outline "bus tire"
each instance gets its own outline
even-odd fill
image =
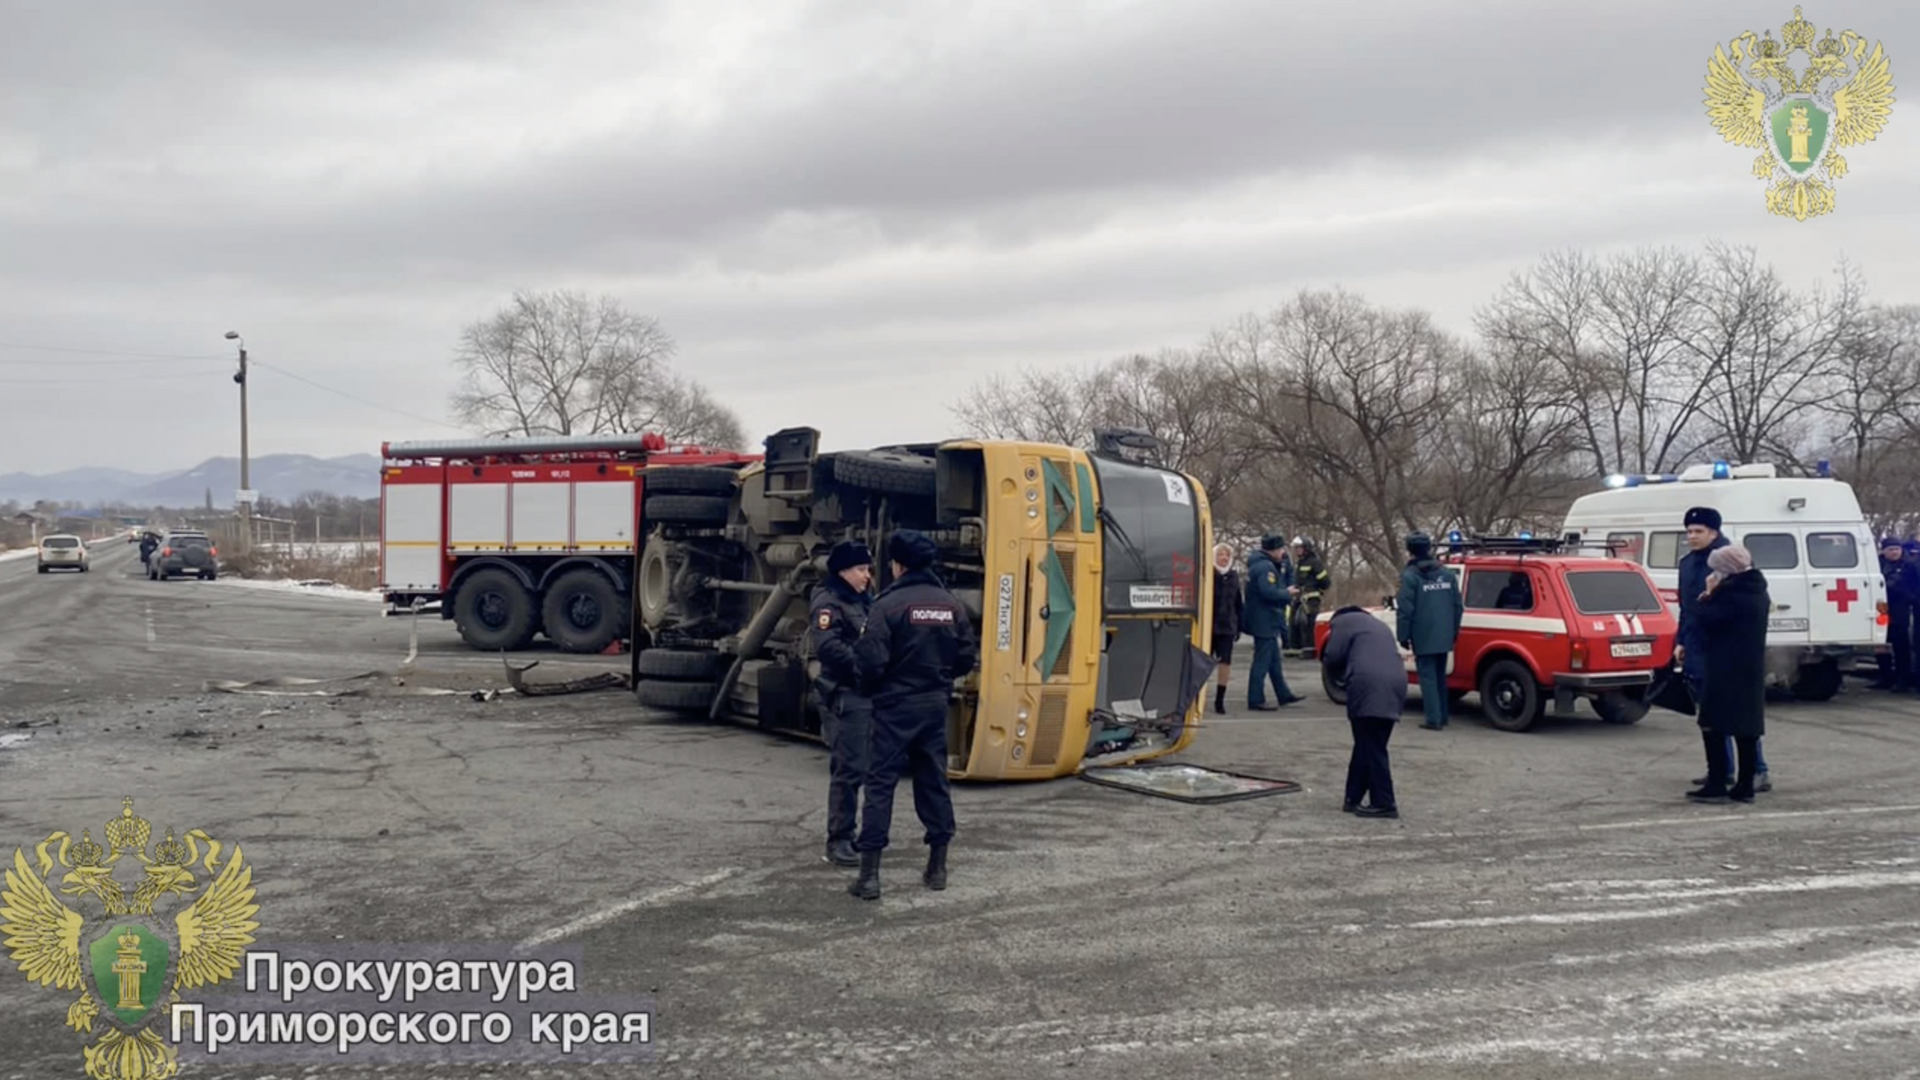
[[[671,466],[648,471],[643,475],[644,493],[647,497],[669,494],[683,494],[730,495],[738,484],[738,473],[734,469],[715,466]]]
[[[516,577],[504,569],[489,567],[478,570],[461,583],[454,604],[454,617],[459,634],[471,647],[488,651],[515,651],[523,648],[531,641],[536,629],[534,599]]]
[[[731,518],[732,499],[723,496],[709,495],[669,494],[644,498],[643,513],[650,523],[694,525],[725,525]]]
[[[932,498],[936,492],[937,474],[935,461],[930,457],[898,451],[843,451],[834,455],[833,474],[836,482],[878,493]]]
[[[636,663],[639,678],[686,682],[714,682],[724,675],[733,660],[732,656],[710,650],[655,647],[639,653]]]
[[[582,568],[568,571],[547,588],[543,606],[543,625],[545,636],[564,652],[592,654],[603,652],[624,630],[627,620],[627,603],[613,583],[603,574],[591,569]]]
[[[657,679],[643,679],[635,684],[635,698],[641,707],[663,711],[704,714],[708,712],[719,688],[716,682],[688,682]]]

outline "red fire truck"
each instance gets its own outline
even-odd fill
[[[383,443],[380,582],[389,615],[434,611],[453,622],[468,645],[490,651],[521,649],[539,634],[568,652],[599,653],[628,634],[633,569],[643,522],[693,526],[726,524],[735,469],[761,456],[690,445],[672,445],[655,433]]]

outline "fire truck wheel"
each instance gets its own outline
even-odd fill
[[[491,567],[478,570],[461,584],[456,595],[454,607],[456,625],[463,639],[472,647],[489,651],[514,651],[525,647],[535,632],[534,600],[516,578],[505,570]]]
[[[738,473],[735,469],[713,466],[674,466],[646,472],[644,476],[644,490],[647,497],[662,494],[732,494],[738,482]]]
[[[1332,666],[1322,664],[1322,678],[1323,688],[1330,701],[1336,704],[1345,704],[1347,697],[1343,678],[1336,674]]]
[[[1621,691],[1607,691],[1597,696],[1593,701],[1595,711],[1604,722],[1611,724],[1628,725],[1636,723],[1645,717],[1650,710],[1650,703],[1633,697]]]
[[[655,679],[651,680],[644,679],[635,684],[635,696],[639,706],[666,711],[707,713],[718,690],[718,684],[710,682],[685,682]]]
[[[1500,730],[1518,732],[1529,730],[1543,713],[1545,703],[1540,687],[1530,670],[1522,663],[1513,659],[1501,659],[1490,665],[1482,675],[1479,686],[1483,709],[1490,722]]]
[[[705,649],[685,649],[656,647],[641,652],[636,660],[639,678],[678,681],[711,682],[723,675],[733,658],[725,654]]]
[[[605,575],[583,567],[564,574],[547,589],[543,606],[543,629],[548,639],[565,652],[590,654],[602,652],[623,630],[627,621],[626,602]]]
[[[731,499],[722,496],[673,494],[648,497],[643,502],[643,512],[648,522],[696,525],[722,525],[730,521]]]
[[[932,458],[899,451],[843,451],[834,455],[833,468],[834,479],[841,483],[885,494],[932,497],[936,494],[936,464]]]

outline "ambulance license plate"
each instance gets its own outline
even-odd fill
[[[1616,643],[1611,646],[1611,655],[1616,658],[1637,657],[1650,657],[1652,653],[1652,642],[1626,642],[1624,643]]]

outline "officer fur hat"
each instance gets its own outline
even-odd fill
[[[1407,553],[1416,558],[1424,558],[1430,556],[1432,549],[1432,539],[1426,532],[1414,532],[1406,537],[1405,544]]]
[[[910,570],[924,569],[932,565],[938,555],[937,544],[918,530],[902,529],[893,533],[888,543],[888,555],[891,560]]]
[[[1715,509],[1708,507],[1695,507],[1686,511],[1683,522],[1684,528],[1699,525],[1719,532],[1723,524],[1721,514]]]
[[[874,557],[866,544],[855,541],[844,541],[834,546],[829,554],[827,567],[830,573],[838,573],[851,568],[871,565]]]
[[[1903,542],[1896,536],[1888,535],[1881,538],[1879,542],[1880,549],[1884,550],[1889,548],[1900,549],[1904,549]]]
[[[1285,549],[1288,545],[1287,539],[1284,534],[1270,533],[1263,536],[1260,542],[1262,551],[1270,552]]]

